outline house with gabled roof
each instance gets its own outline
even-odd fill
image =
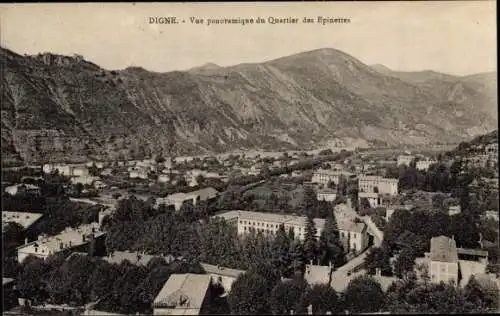
[[[153,302],[153,315],[197,315],[202,314],[204,309],[207,307],[208,295],[211,279],[210,275],[202,274],[194,274],[189,273],[185,274],[172,274],[167,281],[156,297]]]

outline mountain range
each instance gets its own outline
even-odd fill
[[[22,56],[2,47],[0,54],[2,84],[1,93],[2,162],[81,161],[91,159],[132,159],[154,154],[173,155],[230,151],[240,149],[284,150],[317,148],[323,146],[422,144],[458,142],[496,129],[498,124],[496,72],[464,76],[453,76],[432,71],[412,72],[398,72],[381,65],[370,66],[337,49],[321,49],[297,54],[266,62],[225,67],[209,64],[187,70],[162,73],[152,72],[139,67],[131,67],[121,70],[106,70],[80,56],[63,56],[50,53]]]

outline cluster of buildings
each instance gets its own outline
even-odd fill
[[[330,169],[323,169],[321,168],[314,171],[312,176],[311,183],[316,184],[323,187],[325,189],[320,189],[317,194],[317,200],[334,201],[336,198],[336,192],[329,188],[324,187],[331,185],[338,185],[343,178],[347,181],[356,181],[358,185],[359,191],[358,196],[359,200],[363,199],[367,199],[371,207],[376,207],[382,204],[381,201],[381,196],[386,195],[391,196],[398,195],[399,191],[399,179],[386,178],[381,176],[365,175],[346,171]]]
[[[88,251],[88,246],[92,240],[101,241],[105,233],[99,229],[98,223],[92,223],[73,228],[69,227],[59,234],[54,236],[46,236],[42,235],[38,236],[38,240],[31,242],[25,241],[25,244],[18,247],[17,250],[17,258],[19,263],[22,263],[27,256],[34,256],[40,258],[45,259],[50,255],[63,252]]]
[[[433,159],[421,156],[422,155],[412,155],[404,154],[406,155],[402,155],[398,156],[397,161],[397,166],[405,165],[409,167],[411,163],[415,161],[415,168],[418,170],[425,171],[429,169],[430,165],[435,164],[437,161]]]
[[[430,245],[430,252],[426,253],[424,258],[417,258],[416,263],[417,274],[422,278],[427,277],[431,282],[436,283],[444,282],[446,283],[451,282],[457,286],[465,286],[468,282],[471,276],[489,278],[496,283],[496,277],[492,274],[486,273],[486,267],[488,263],[488,252],[483,250],[457,248],[455,240],[446,236],[439,236],[431,238]]]
[[[498,164],[498,143],[492,143],[485,145],[479,145],[472,148],[473,154],[466,155],[463,159],[469,166],[478,167],[492,167],[496,164]]]

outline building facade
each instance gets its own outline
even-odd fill
[[[188,274],[172,274],[167,281],[156,297],[153,302],[153,315],[195,315],[204,314],[203,309],[207,306],[209,294],[208,295],[211,278],[209,275],[186,273]]]
[[[392,195],[397,195],[398,191],[399,179],[386,178],[379,176],[359,176],[359,191],[362,192],[376,193]]]
[[[320,201],[327,201],[331,202],[336,200],[337,195],[335,191],[329,190],[323,190],[317,192],[317,200]]]
[[[315,171],[314,172],[311,181],[313,183],[321,184],[326,185],[330,182],[337,184],[339,183],[341,176],[345,176],[346,180],[351,178],[355,175],[354,173],[339,171],[328,169],[319,169]]]
[[[429,272],[430,274],[431,282],[436,283],[444,282],[446,283],[450,281],[454,284],[458,286],[458,273],[459,269],[458,260],[458,255],[455,240],[444,236],[440,236],[431,238],[431,247],[429,256],[430,262]]]
[[[244,235],[253,232],[261,232],[266,235],[275,235],[282,224],[286,232],[293,232],[296,239],[304,240],[306,228],[307,218],[303,216],[287,215],[236,210],[221,213],[213,216],[213,218],[221,218],[236,228],[239,235]],[[368,238],[366,224],[352,221],[346,217],[337,218],[337,223],[340,239],[347,246],[349,243],[349,249],[359,251],[364,250],[368,244]],[[325,219],[315,218],[314,221],[317,233],[318,239],[324,229]]]
[[[403,165],[410,166],[411,162],[415,159],[415,156],[411,155],[399,155],[397,159],[397,166]]]

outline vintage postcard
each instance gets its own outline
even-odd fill
[[[363,2],[119,3],[0,4],[0,28],[3,311],[5,315],[107,315],[288,314],[417,313],[486,313],[499,311],[499,234],[497,53],[496,1],[439,1]]]

